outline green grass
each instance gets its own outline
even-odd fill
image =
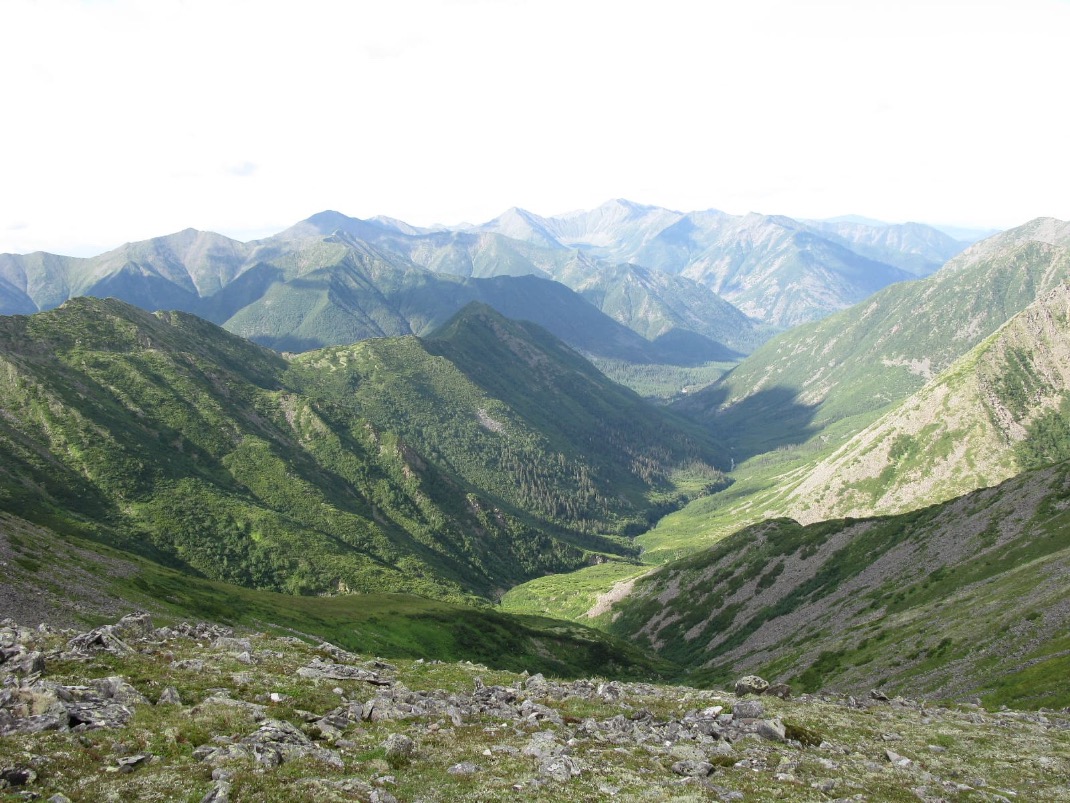
[[[644,364],[600,358],[592,358],[591,362],[611,380],[633,390],[644,398],[669,400],[683,393],[692,393],[709,385],[720,378],[737,363],[731,362],[710,362],[695,366]]]
[[[328,640],[352,651],[392,658],[419,658],[450,661],[469,660],[500,669],[538,671],[559,676],[612,673],[635,677],[655,677],[672,669],[666,663],[595,630],[562,621],[533,616],[512,615],[485,608],[460,605],[403,594],[360,594],[325,597],[297,597],[198,579],[145,563],[136,576],[116,586],[121,596],[176,618],[206,619],[232,625],[283,632],[292,631]]]
[[[646,566],[611,561],[568,573],[553,575],[535,579],[515,587],[505,594],[501,600],[501,609],[505,612],[539,614],[572,621],[585,621],[587,612],[597,603],[599,597],[618,583],[641,575],[650,569]]]

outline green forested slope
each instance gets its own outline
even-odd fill
[[[928,279],[892,285],[852,308],[780,335],[761,347],[714,386],[681,402],[681,410],[703,418],[725,433],[736,433],[735,445],[740,458],[811,438],[836,424],[836,437],[846,437],[871,421],[884,408],[907,397],[1034,301],[1070,277],[1070,224],[1048,218],[1042,218],[974,245]]]
[[[594,553],[631,553],[628,541],[599,534],[625,531],[681,497],[680,469],[690,473],[692,493],[719,476],[703,462],[713,460],[711,445],[650,407],[661,426],[679,427],[677,450],[651,447],[649,436],[619,432],[618,450],[635,454],[635,465],[608,473],[596,438],[579,439],[562,451],[559,435],[539,429],[545,423],[487,393],[447,359],[430,354],[415,338],[378,340],[312,355],[293,363],[185,313],[145,313],[118,301],[85,298],[36,316],[0,318],[0,505],[35,522],[67,527],[229,582],[294,592],[409,590],[437,596],[489,595],[531,576],[578,567]],[[543,332],[524,346],[552,372],[571,373],[584,363]],[[563,411],[578,407],[566,385],[559,390]],[[626,394],[636,416],[649,409],[636,397]]]

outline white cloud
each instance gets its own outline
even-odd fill
[[[1063,159],[1062,62],[1070,26],[1070,5],[1049,0],[823,2],[666,0],[662,2],[411,0],[382,4],[316,0],[303,3],[185,0],[88,2],[12,0],[0,6],[0,28],[14,32],[0,52],[0,83],[7,122],[0,133],[0,251],[115,244],[192,226],[234,233],[280,228],[326,207],[363,217],[382,213],[420,224],[487,219],[516,204],[547,215],[621,196],[680,209],[716,208],[815,216],[852,212],[882,218],[1006,226],[1043,213],[1070,219],[1070,160]]]

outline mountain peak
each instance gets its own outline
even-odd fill
[[[324,210],[309,217],[301,222],[313,225],[322,229],[330,228],[331,229],[342,227],[359,219],[350,217],[334,210]]]

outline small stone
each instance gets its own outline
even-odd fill
[[[675,774],[687,777],[706,777],[713,771],[713,765],[708,762],[691,760],[684,760],[673,763],[670,768]]]
[[[181,698],[177,689],[173,686],[168,686],[161,692],[156,705],[181,705]]]
[[[778,684],[772,684],[765,690],[764,694],[767,696],[774,696],[784,700],[790,699],[792,694],[790,685],[783,683]]]
[[[886,702],[889,700],[888,696],[883,692],[877,689],[874,689],[869,692],[871,699],[879,701]]]
[[[888,761],[895,766],[906,768],[912,765],[913,763],[910,759],[900,755],[891,750],[886,749],[884,752]]]
[[[461,762],[450,766],[447,770],[447,772],[452,775],[459,775],[461,776],[472,775],[482,771],[482,767],[472,762]]]

